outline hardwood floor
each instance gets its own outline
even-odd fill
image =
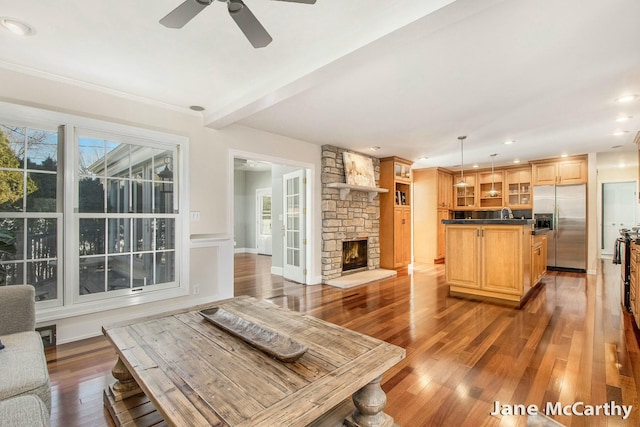
[[[303,286],[269,274],[270,257],[241,254],[235,257],[236,295],[251,295],[269,299],[281,306],[306,313],[401,346],[407,350],[407,358],[383,376],[383,388],[387,394],[387,412],[403,427],[442,425],[463,426],[497,426],[526,425],[526,416],[489,416],[497,399],[503,404],[534,404],[543,409],[546,402],[568,405],[581,401],[589,405],[601,405],[612,401],[621,405],[633,405],[631,416],[625,422],[618,416],[605,417],[558,416],[553,418],[568,426],[640,425],[637,381],[640,377],[640,352],[630,316],[620,310],[619,267],[603,260],[596,275],[550,272],[542,279],[545,283],[521,310],[499,305],[449,297],[442,265],[417,268],[413,276],[403,276],[345,290],[324,285]],[[52,426],[113,426],[102,404],[102,390],[113,380],[109,372],[117,359],[105,338],[100,337],[47,349],[52,387]]]

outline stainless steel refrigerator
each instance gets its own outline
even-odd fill
[[[587,263],[587,253],[586,184],[576,185],[557,185],[534,186],[533,191],[533,210],[534,218],[550,218],[549,224],[551,229],[548,234],[548,248],[547,267],[551,268],[573,270],[585,272]]]

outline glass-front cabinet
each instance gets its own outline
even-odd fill
[[[467,186],[461,187],[455,185],[460,182],[462,178],[461,174],[457,174],[454,178],[454,191],[455,209],[468,209],[477,207],[476,200],[476,188],[477,178],[476,174],[464,174],[464,182],[466,182]]]
[[[505,198],[508,206],[513,209],[532,209],[532,193],[531,178],[532,174],[530,168],[524,168],[522,169],[518,169],[508,170],[506,173],[506,180],[508,192]]]

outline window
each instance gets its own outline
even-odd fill
[[[61,238],[60,234],[62,217],[59,200],[58,177],[58,134],[56,130],[25,127],[0,124],[0,228],[11,231],[16,235],[17,245],[17,254],[12,257],[3,256],[0,260],[6,272],[6,285],[28,283],[33,284],[36,289],[36,297],[38,301],[56,300],[61,291],[58,271]]]
[[[186,138],[38,110],[43,117],[42,123],[19,124],[21,114],[7,118],[0,115],[0,228],[12,230],[16,235],[18,250],[15,256],[3,256],[0,261],[5,269],[7,285],[27,283],[35,286],[38,311],[57,312],[51,318],[98,310],[145,302],[143,295],[151,291],[164,291],[167,297],[186,294],[183,275],[186,270],[186,247],[182,210],[180,170],[186,148]],[[163,292],[156,293],[152,300],[162,299]],[[0,103],[0,113],[9,105]]]

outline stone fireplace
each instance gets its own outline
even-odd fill
[[[361,240],[343,241],[342,244],[342,274],[354,273],[355,272],[365,270],[368,264],[367,262],[368,258],[367,239],[359,239]]]
[[[369,201],[367,192],[351,191],[341,200],[339,189],[328,187],[329,183],[345,183],[345,177],[343,159],[343,151],[349,151],[334,146],[326,145],[322,148],[322,245],[322,275],[323,283],[341,277],[343,273],[343,242],[350,242],[358,240],[366,240],[366,260],[364,264],[359,270],[370,270],[379,269],[380,261],[379,228],[380,222],[380,200],[378,195]],[[379,184],[379,159],[372,157],[376,184]],[[353,268],[346,272],[354,272]]]

